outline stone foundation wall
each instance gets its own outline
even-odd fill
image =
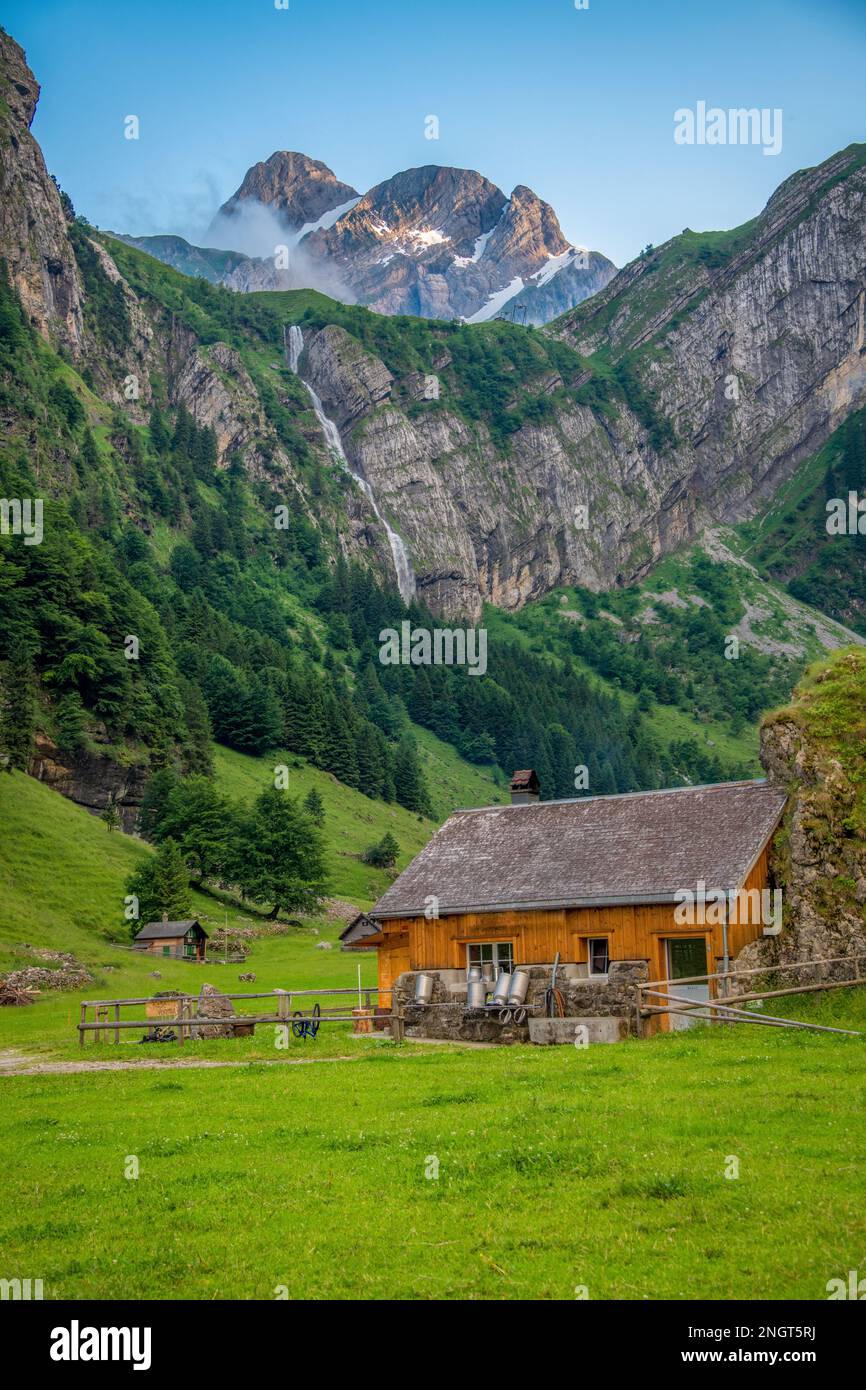
[[[403,1008],[407,1037],[509,1044],[529,1041],[529,1024],[499,1023],[498,1010],[466,1010],[466,987],[453,989],[455,971],[404,972],[394,983],[393,1002]],[[623,1036],[635,1032],[635,984],[649,980],[648,961],[611,961],[608,977],[575,976],[573,966],[560,967],[556,984],[563,997],[566,1016],[570,1018],[598,1017],[620,1020]],[[529,1016],[542,1017],[545,1012],[545,993],[551,982],[551,965],[523,966],[531,978],[525,1004]],[[433,991],[429,1007],[414,1004],[416,977],[422,973],[433,978]]]

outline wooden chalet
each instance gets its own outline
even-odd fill
[[[134,939],[135,948],[162,957],[198,961],[205,961],[208,935],[197,920],[169,921],[166,916],[162,921],[148,923],[139,931]]]
[[[357,943],[378,948],[380,1002],[388,1003],[394,982],[406,971],[465,972],[474,964],[491,971],[552,963],[558,952],[564,969],[575,979],[606,977],[612,961],[645,962],[645,978],[672,981],[721,969],[726,945],[730,960],[767,929],[758,915],[724,910],[719,920],[680,921],[675,914],[681,891],[759,892],[770,887],[769,848],[785,807],[785,793],[761,780],[547,802],[538,800],[538,778],[529,770],[516,774],[512,804],[456,811],[371,909]]]

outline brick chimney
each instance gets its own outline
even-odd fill
[[[538,777],[533,769],[514,771],[510,784],[511,803],[515,805],[532,804],[539,801],[541,788]]]

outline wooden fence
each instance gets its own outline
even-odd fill
[[[636,988],[638,1034],[643,1033],[643,1020],[660,1015],[697,1015],[702,1021],[731,1023],[746,1022],[767,1026],[796,1028],[861,1036],[859,1032],[753,1012],[740,1006],[768,999],[866,985],[862,970],[866,955],[859,955],[768,965],[746,969],[733,968],[704,975],[639,983]],[[772,977],[783,972],[816,970],[824,973],[829,966],[852,972],[850,978],[822,979],[814,983],[800,983],[782,988],[752,989],[731,993],[731,982],[745,981],[746,977]],[[678,987],[707,983],[708,999],[694,1000],[675,992]]]
[[[235,1032],[261,1024],[289,1027],[306,1022],[319,1024],[350,1021],[357,1026],[362,1020],[388,1025],[394,1042],[402,1042],[406,1036],[402,1009],[394,1008],[387,1012],[375,1012],[371,998],[379,992],[374,988],[276,990],[250,993],[221,993],[216,998],[233,1001],[276,1000],[276,1012],[233,1013],[226,1015],[207,1015],[195,1013],[200,1001],[199,995],[177,994],[165,996],[82,1001],[80,1021],[77,1026],[79,1044],[83,1047],[87,1033],[93,1033],[95,1043],[102,1043],[106,1037],[118,1045],[123,1030],[142,1029],[178,1029],[177,1040],[181,1046],[188,1039],[195,1039],[197,1030],[217,1026],[230,1027]],[[319,1014],[314,1014],[311,1008],[292,1009],[295,1001],[348,995],[360,1002],[353,1011],[346,1000],[331,1008],[319,1006]],[[122,1017],[121,1010],[142,1007],[150,1012],[148,1017],[131,1019]],[[93,1010],[92,1020],[87,1014]]]

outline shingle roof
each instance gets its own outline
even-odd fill
[[[369,914],[376,918],[421,915],[429,895],[437,897],[439,914],[514,908],[581,906],[673,901],[678,890],[693,888],[703,879],[708,891],[740,888],[782,815],[786,793],[760,780],[531,804],[498,806],[455,812],[381,898]]]
[[[368,914],[361,912],[353,919],[339,935],[339,939],[347,944],[353,944],[372,936],[378,936],[380,931],[379,924],[371,919]]]
[[[527,788],[539,784],[537,775],[533,769],[515,770],[511,779],[510,785],[512,790]]]
[[[166,922],[160,921],[146,924],[137,934],[136,939],[154,939],[183,936],[191,927],[199,927],[200,931],[205,931],[194,918],[186,921]]]

